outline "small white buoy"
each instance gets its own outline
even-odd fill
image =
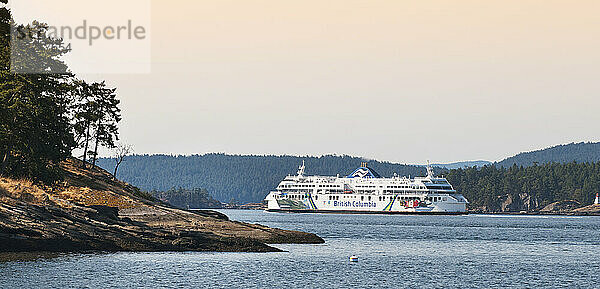
[[[358,257],[359,256],[353,255],[349,257],[350,262],[358,262]]]

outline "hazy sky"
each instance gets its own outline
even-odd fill
[[[477,159],[498,160],[516,153],[562,143],[599,140],[600,108],[600,1],[503,0],[403,1],[396,0],[290,1],[275,0],[195,1],[152,1],[152,74],[129,74],[81,75],[87,79],[104,79],[118,88],[124,115],[121,132],[123,139],[134,146],[137,153],[164,153],[187,154],[213,152],[245,154],[290,154],[297,155],[346,154],[404,163],[445,162]],[[89,12],[102,1],[89,1]],[[82,18],[81,13],[70,13],[62,17]]]

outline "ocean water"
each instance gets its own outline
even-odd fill
[[[276,245],[287,252],[277,253],[117,253],[95,254],[63,254],[51,256],[29,256],[10,261],[0,261],[0,288],[176,288],[185,287],[208,288],[502,288],[600,288],[600,217],[534,216],[475,215],[461,216],[343,215],[313,214],[284,214],[253,211],[223,210],[232,219],[286,229],[300,230],[317,233],[327,241],[323,245]],[[353,254],[359,256],[359,262],[351,263],[347,258]]]

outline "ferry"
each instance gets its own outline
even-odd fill
[[[270,192],[265,199],[267,206],[266,211],[273,212],[314,213],[360,213],[383,214],[436,214],[453,215],[466,214],[467,199],[455,190],[449,182],[443,177],[435,177],[431,166],[427,164],[427,176],[411,178],[401,177],[395,174],[389,178],[382,177],[364,162],[348,176],[305,176],[305,165],[303,161],[296,175],[289,175],[282,180],[274,191]]]

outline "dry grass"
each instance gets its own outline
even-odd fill
[[[35,184],[30,180],[25,179],[17,180],[5,178],[0,178],[0,187],[3,192],[3,197],[17,199],[25,202],[37,204],[46,204],[49,199],[49,194],[44,190]]]
[[[116,194],[110,191],[94,190],[86,187],[84,188],[71,187],[66,190],[59,193],[59,196],[64,199],[86,206],[97,205],[101,205],[115,207],[122,209],[134,208],[140,205],[138,202],[126,196]]]
[[[37,205],[47,205],[52,204],[64,207],[74,204],[85,206],[98,205],[102,205],[124,209],[129,209],[138,207],[143,205],[143,201],[135,197],[137,189],[125,183],[119,181],[113,180],[110,174],[103,170],[96,167],[92,168],[84,169],[80,167],[78,162],[72,159],[65,162],[61,165],[65,173],[65,180],[61,183],[50,186],[35,184],[32,180],[20,179],[0,178],[0,198],[9,198]]]

